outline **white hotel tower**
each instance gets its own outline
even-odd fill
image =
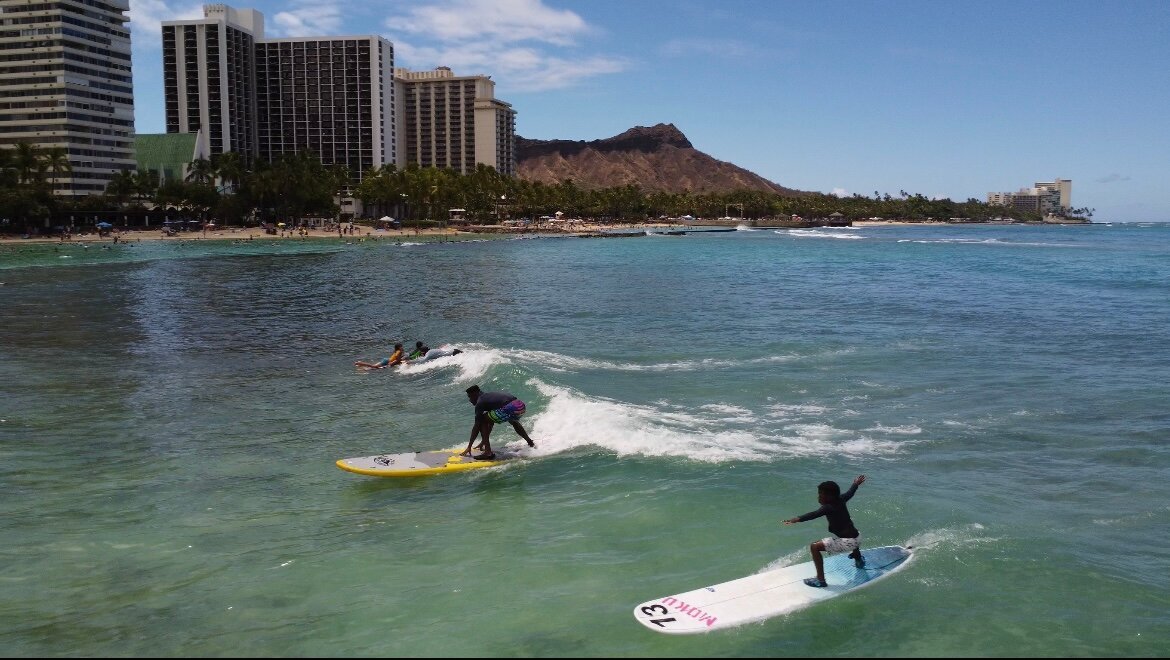
[[[325,165],[344,164],[356,182],[374,167],[388,164],[448,168],[467,175],[479,164],[488,164],[504,175],[515,174],[515,112],[509,104],[494,98],[495,83],[486,75],[457,76],[444,66],[428,72],[394,68],[393,44],[379,36],[264,38],[264,17],[254,9],[235,9],[224,4],[204,5],[204,19],[162,22],[162,34],[167,133],[204,133],[212,156],[229,151],[239,152],[248,166],[258,158],[272,163],[282,155],[305,151],[317,153]]]
[[[212,156],[229,151],[238,152],[249,166],[257,157],[272,163],[282,155],[305,151],[316,152],[325,165],[345,165],[356,181],[375,166],[397,162],[397,150],[392,43],[378,36],[264,38],[263,16],[255,10],[238,10],[223,4],[204,5],[204,19],[162,22],[165,96],[168,133],[206,133]]]
[[[130,0],[0,0],[0,149],[11,149],[15,143],[29,143],[45,151],[59,146],[66,151],[72,171],[49,177],[56,195],[83,195],[103,193],[109,180],[120,171],[136,169],[130,36],[126,26]]]

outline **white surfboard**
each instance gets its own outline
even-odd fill
[[[866,567],[860,569],[845,553],[826,557],[824,566],[827,586],[822,588],[807,586],[803,580],[817,575],[812,561],[765,572],[727,582],[645,602],[634,608],[634,618],[649,629],[668,634],[692,634],[727,628],[766,619],[791,612],[863,587],[906,566],[913,555],[910,549],[898,545],[862,549]]]

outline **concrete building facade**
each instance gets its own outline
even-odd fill
[[[393,45],[385,39],[375,36],[354,36],[261,40],[256,43],[256,76],[260,84],[258,90],[257,120],[259,131],[259,156],[271,163],[283,155],[304,151],[316,152],[325,164],[346,166],[356,182],[374,167],[398,162],[393,71]]]
[[[240,10],[221,4],[204,5],[204,19],[162,22],[167,133],[188,133],[206,130],[212,156],[234,150],[249,166],[259,158],[271,163],[284,155],[306,150],[317,153],[325,165],[345,165],[356,182],[373,167],[398,162],[393,45],[379,36],[265,38],[263,15],[253,9]]]
[[[238,152],[245,163],[253,163],[258,151],[256,123],[255,44],[257,38],[263,36],[263,15],[253,10],[237,10],[222,4],[204,5],[204,19],[163,22],[162,39],[166,127],[167,133],[190,133],[205,132],[212,156],[231,151]]]
[[[485,164],[508,176],[515,175],[515,112],[509,104],[494,98],[495,82],[485,75],[457,76],[447,66],[428,71],[413,71],[403,68],[395,69],[395,77],[399,92],[403,140],[403,164],[416,164],[423,167],[449,168],[462,174],[469,174],[479,164]]]
[[[29,143],[42,150],[63,149],[72,170],[53,173],[49,179],[56,195],[83,195],[103,193],[109,181],[120,171],[135,169],[133,96],[132,87],[130,34],[126,26],[130,0],[0,0],[0,148],[11,148],[18,143]]]
[[[1032,188],[1022,188],[1016,192],[988,192],[988,204],[993,205],[1009,206],[1023,210],[1037,212],[1047,215],[1060,215],[1071,210],[1071,180],[1057,178],[1048,182],[1036,182]]]

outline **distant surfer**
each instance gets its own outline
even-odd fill
[[[421,341],[416,341],[415,349],[407,356],[406,360],[414,360],[425,356],[431,350]]]
[[[420,347],[411,353],[406,359],[411,362],[426,362],[437,358],[461,354],[462,350],[446,345],[438,348],[429,349],[425,346]],[[422,349],[422,352],[417,352]]]
[[[812,587],[822,588],[826,586],[822,553],[833,554],[849,551],[849,557],[853,559],[858,568],[863,568],[865,563],[859,547],[860,535],[851,519],[846,504],[853,496],[858,488],[866,479],[864,475],[859,475],[853,482],[852,487],[842,495],[838,484],[833,481],[825,481],[818,485],[818,501],[821,506],[817,510],[783,521],[785,525],[809,521],[823,516],[827,518],[829,532],[834,535],[814,542],[810,546],[810,550],[817,574],[815,578],[805,578],[804,583]]]
[[[478,460],[495,460],[490,444],[490,435],[495,423],[509,422],[516,432],[528,443],[529,447],[536,447],[534,443],[518,420],[525,412],[525,403],[508,392],[483,392],[478,385],[471,385],[466,391],[469,401],[475,406],[473,427],[468,445],[461,455],[470,456],[473,444],[477,436],[481,436],[481,443],[475,447],[483,452],[473,457]]]
[[[396,343],[392,354],[388,357],[376,363],[360,361],[354,362],[355,366],[374,369],[386,368],[400,364],[404,360],[403,351],[403,345],[400,343]]]

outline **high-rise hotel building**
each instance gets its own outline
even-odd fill
[[[284,154],[308,151],[318,154],[324,164],[346,165],[353,180],[360,180],[372,167],[397,162],[397,131],[394,120],[393,46],[386,39],[375,36],[301,38],[258,41],[256,45],[257,109],[260,157],[271,163]]]
[[[202,128],[212,155],[233,151],[239,153],[246,163],[252,163],[257,153],[255,70],[255,35],[263,35],[263,15],[253,10],[239,10],[220,4],[204,5],[204,18],[162,23],[162,38],[166,133],[198,133]]]
[[[487,76],[455,76],[449,67],[440,67],[430,71],[413,71],[403,68],[395,69],[404,133],[403,164],[417,164],[424,167],[449,168],[464,175],[472,172],[478,164],[486,164],[509,176],[515,174],[515,112],[509,104],[494,98],[494,82]]]
[[[204,5],[204,19],[162,22],[167,133],[193,133],[204,127],[208,135],[211,155],[235,151],[250,165],[257,157],[271,163],[284,155],[304,151],[314,151],[326,165],[345,165],[356,181],[373,167],[397,162],[397,129],[394,119],[393,45],[383,37],[369,36],[265,39],[262,14],[254,10],[238,10],[222,4]]]
[[[119,171],[135,169],[130,33],[126,26],[130,0],[0,0],[0,148],[10,148],[18,142],[30,143],[45,151],[59,146],[66,151],[72,170],[49,176],[56,194],[65,195],[99,194]]]
[[[373,167],[387,164],[450,168],[466,175],[482,162],[509,176],[515,173],[515,112],[509,104],[494,98],[494,82],[487,76],[455,76],[448,67],[416,72],[394,68],[393,44],[379,36],[265,38],[263,16],[255,10],[238,10],[223,4],[204,5],[204,19],[162,22],[167,133],[193,133],[203,129],[208,136],[212,155],[238,151],[250,165],[257,157],[271,163],[283,155],[304,151],[316,152],[324,163],[346,165],[355,182]]]

